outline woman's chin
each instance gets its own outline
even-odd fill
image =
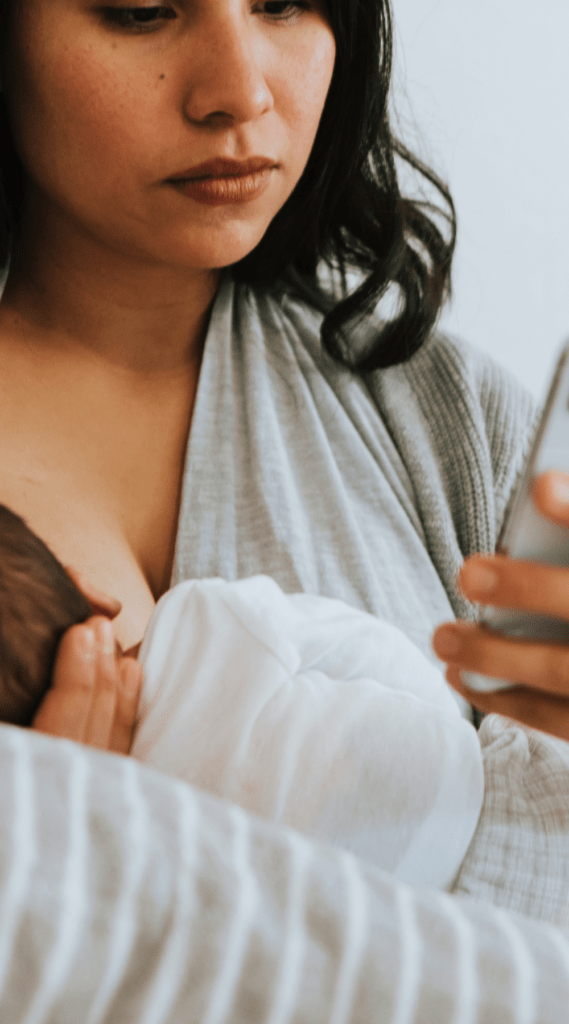
[[[246,239],[224,238],[207,240],[202,244],[196,244],[194,239],[191,245],[186,245],[183,241],[179,244],[166,245],[164,254],[166,263],[174,264],[183,269],[201,271],[221,270],[238,262],[246,257],[259,243],[263,237],[262,233]]]

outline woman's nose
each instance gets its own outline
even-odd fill
[[[263,42],[250,23],[250,15],[243,15],[243,8],[229,17],[226,9],[223,17],[207,19],[192,36],[187,90],[184,106],[185,116],[194,123],[218,124],[222,119],[238,122],[253,121],[273,107],[273,97],[265,79],[261,59]]]

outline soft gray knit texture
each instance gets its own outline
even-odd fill
[[[473,610],[457,590],[456,577],[464,557],[476,551],[493,551],[506,506],[521,467],[535,419],[534,403],[520,385],[479,351],[437,335],[407,363],[360,378],[327,357],[320,342],[321,315],[283,289],[280,293],[234,289],[230,275],[225,275],[214,307],[204,354],[188,450],[173,581],[219,576],[232,580],[265,572],[287,592],[303,591],[342,599],[397,624],[432,659],[431,636],[436,625],[455,616],[472,616]]]
[[[476,830],[455,882],[454,892],[480,901],[513,910],[531,917],[569,927],[569,743],[519,725],[498,715],[489,715],[483,721],[480,732],[484,768],[485,788],[483,806]]]

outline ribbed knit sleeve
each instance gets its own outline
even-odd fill
[[[569,933],[438,893],[416,892],[345,853],[315,845],[297,833],[274,827],[125,758],[115,757],[4,725],[0,729],[0,818],[0,1020],[11,1024],[262,1024],[564,1024],[569,1004]]]
[[[533,433],[537,412],[535,402],[517,381],[482,352],[443,336],[435,336],[406,364],[370,374],[368,386],[401,454],[414,485],[415,501],[420,514],[430,555],[450,597],[456,614],[466,618],[472,615],[472,609],[456,590],[456,577],[463,559],[474,552],[494,552],[503,518]]]
[[[496,535],[497,539],[511,498],[537,425],[538,417],[538,408],[534,399],[513,376],[489,358],[479,355],[475,362],[473,376],[480,399],[491,458],[496,499],[495,505],[496,517]]]

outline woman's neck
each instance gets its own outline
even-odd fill
[[[72,245],[56,244],[48,246],[33,239],[21,239],[14,255],[0,306],[0,335],[15,339],[53,359],[93,359],[126,377],[159,379],[185,375],[199,363],[213,301],[219,282],[220,270],[197,270],[152,264],[139,258],[100,248],[90,239],[81,239],[74,235]]]

